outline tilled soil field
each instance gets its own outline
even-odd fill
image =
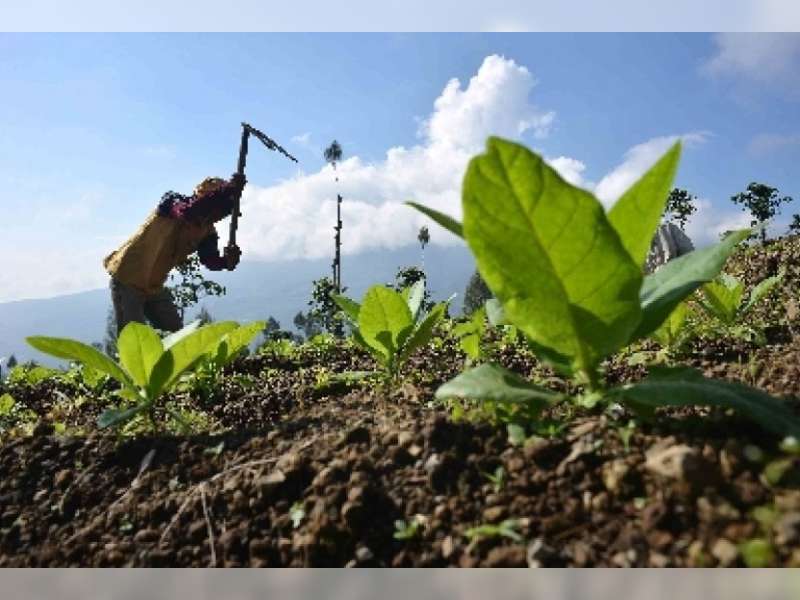
[[[800,566],[800,456],[779,449],[779,440],[740,417],[719,410],[687,409],[664,411],[655,422],[629,427],[625,411],[575,410],[567,428],[514,445],[502,425],[454,420],[447,408],[432,401],[435,389],[462,369],[464,357],[451,340],[415,355],[401,384],[389,387],[357,386],[346,389],[315,386],[317,367],[333,372],[371,368],[367,357],[341,346],[292,358],[264,355],[238,360],[211,396],[176,395],[173,400],[207,415],[215,434],[122,437],[97,433],[92,425],[101,407],[89,401],[63,408],[75,391],[67,384],[48,381],[15,390],[15,400],[42,417],[31,436],[5,437],[0,445],[0,566],[738,566],[749,565]],[[698,343],[682,360],[712,376],[747,383],[788,399],[800,409],[800,340],[785,319],[776,321],[774,340],[763,349],[739,342]],[[498,361],[522,375],[549,376],[523,347],[509,345],[497,350]],[[620,359],[606,366],[610,381],[634,381],[645,371]],[[51,422],[56,411],[70,427],[57,433]],[[768,252],[745,263],[771,260]]]

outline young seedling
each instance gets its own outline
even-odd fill
[[[483,476],[492,483],[493,487],[495,493],[499,493],[503,489],[505,482],[505,471],[503,466],[498,466],[493,473],[483,473]]]
[[[469,529],[465,531],[465,535],[471,542],[482,539],[497,537],[505,537],[517,542],[523,542],[523,537],[516,531],[519,527],[519,521],[515,519],[507,519],[496,525],[490,524],[484,524]]]
[[[299,527],[306,516],[306,512],[304,504],[301,500],[294,502],[290,508],[289,516],[292,523],[293,528],[296,529]]]
[[[479,272],[502,307],[505,319],[525,335],[537,355],[562,373],[571,375],[584,391],[577,400],[585,406],[601,402],[621,402],[646,415],[659,406],[697,404],[722,406],[740,411],[781,436],[800,434],[800,422],[784,403],[760,391],[729,382],[709,380],[691,369],[655,369],[644,382],[608,389],[600,368],[602,361],[629,344],[652,334],[695,289],[716,277],[737,245],[751,234],[751,230],[734,231],[716,245],[691,252],[665,264],[655,272],[643,277],[643,266],[677,168],[681,145],[677,144],[621,196],[608,213],[591,193],[568,183],[540,157],[521,145],[493,137],[488,140],[486,153],[471,159],[463,184],[463,226],[449,216],[410,203],[466,241],[474,255]],[[437,398],[458,397],[477,400],[492,399],[523,403],[538,412],[566,397],[534,384],[496,365],[485,364],[464,373],[437,389]]]
[[[120,360],[119,364],[93,347],[71,339],[36,336],[26,338],[29,344],[40,351],[62,359],[76,361],[110,376],[122,385],[119,395],[128,401],[128,407],[105,410],[98,419],[98,425],[102,428],[121,425],[140,415],[146,416],[154,430],[159,429],[156,417],[157,402],[163,394],[177,384],[181,375],[194,368],[205,355],[216,348],[219,353],[219,343],[222,338],[239,327],[236,322],[218,322],[201,327],[195,322],[162,340],[153,328],[133,321],[124,327],[117,341]]]
[[[468,320],[455,326],[452,333],[458,339],[460,347],[471,361],[477,361],[484,357],[484,353],[481,344],[486,326],[486,308],[482,307],[472,313]]]
[[[744,282],[726,273],[722,273],[715,280],[704,285],[702,289],[704,300],[700,304],[707,313],[725,327],[730,328],[733,334],[739,337],[748,337],[752,333],[757,339],[764,336],[750,325],[742,324],[745,318],[755,306],[783,281],[784,270],[777,275],[766,278],[753,288],[746,302],[744,296]]]
[[[406,541],[419,537],[422,533],[421,529],[424,523],[424,519],[418,514],[407,522],[403,519],[394,521],[395,532],[393,536],[395,540]]]
[[[367,291],[361,304],[343,296],[334,296],[334,300],[352,323],[354,341],[371,355],[382,368],[388,378],[395,378],[403,365],[413,352],[428,342],[437,323],[444,317],[449,300],[436,304],[426,316],[422,314],[422,304],[424,297],[424,279],[399,292],[380,285],[373,286]]]
[[[201,357],[188,380],[183,383],[183,388],[202,397],[207,400],[217,386],[224,368],[239,356],[265,327],[265,322],[257,321],[242,326],[238,326],[225,334],[221,337],[215,347]]]

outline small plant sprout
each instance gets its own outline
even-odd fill
[[[706,284],[702,287],[703,299],[700,304],[706,312],[725,327],[734,328],[733,333],[743,337],[749,331],[754,331],[751,325],[743,325],[743,329],[735,327],[743,322],[754,306],[767,296],[775,287],[781,284],[784,276],[784,270],[776,275],[766,278],[753,288],[746,302],[744,296],[744,282],[724,272],[713,281]]]
[[[636,428],[636,421],[630,420],[625,426],[617,427],[616,431],[619,436],[624,448],[626,454],[630,452],[630,442]]]
[[[198,395],[206,400],[210,398],[211,394],[218,384],[224,368],[236,359],[249,345],[264,328],[265,322],[258,321],[242,326],[238,326],[221,337],[215,347],[201,357],[191,374],[183,384],[183,388]]]
[[[650,414],[658,407],[672,405],[715,405],[738,410],[780,436],[800,434],[800,422],[784,402],[742,384],[708,379],[688,368],[652,369],[647,380],[610,389],[604,381],[602,362],[621,349],[654,333],[695,289],[714,279],[737,246],[752,234],[750,229],[732,232],[715,245],[680,256],[645,277],[642,268],[663,213],[681,152],[678,142],[620,197],[607,213],[596,196],[567,182],[537,154],[518,144],[494,137],[488,139],[486,152],[470,160],[462,190],[463,224],[431,209],[411,204],[457,235],[465,239],[475,258],[477,268],[501,307],[504,320],[518,328],[538,357],[583,388],[576,403],[585,407],[619,401],[639,413]],[[538,412],[569,397],[534,384],[495,364],[483,364],[456,377],[436,391],[437,398],[459,397],[476,401],[491,400],[522,403]]]
[[[422,308],[425,288],[423,279],[399,292],[382,285],[373,286],[367,291],[361,304],[343,296],[334,296],[335,301],[353,325],[353,336],[356,343],[370,354],[383,369],[386,375],[392,378],[397,376],[401,367],[414,351],[428,342],[437,323],[443,319],[449,301],[442,302],[434,306],[429,313],[423,315]]]
[[[482,339],[486,326],[486,311],[485,306],[473,312],[468,320],[455,326],[453,332],[459,342],[460,347],[471,361],[478,361],[483,357],[483,353],[481,345]]]
[[[492,483],[493,487],[495,493],[499,493],[503,488],[505,484],[505,471],[502,465],[496,468],[493,473],[484,473],[483,476]]]
[[[306,514],[304,503],[301,501],[297,501],[290,506],[289,516],[291,521],[294,529],[297,529],[305,518]]]
[[[99,416],[98,425],[102,428],[121,425],[140,415],[146,416],[154,430],[158,429],[156,414],[157,402],[163,394],[173,388],[183,374],[193,369],[209,352],[214,351],[214,357],[225,357],[236,344],[233,337],[219,343],[228,334],[240,329],[236,322],[219,322],[200,327],[195,322],[162,340],[151,327],[132,321],[121,332],[117,341],[120,360],[119,364],[93,347],[71,339],[36,336],[26,338],[29,344],[40,351],[58,358],[76,361],[110,376],[122,385],[119,395],[127,401],[124,407],[106,410]],[[181,415],[171,415],[179,420]]]
[[[524,537],[517,531],[521,525],[518,519],[507,519],[498,524],[483,524],[466,530],[464,535],[471,541],[475,541],[488,538],[501,537],[505,537],[516,542],[522,542]]]
[[[394,521],[395,532],[393,536],[395,540],[405,541],[417,538],[421,535],[421,531],[426,519],[423,515],[416,515],[407,521],[402,519]]]

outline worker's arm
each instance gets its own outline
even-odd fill
[[[225,182],[220,188],[200,196],[185,196],[171,191],[164,194],[158,208],[159,215],[180,220],[190,220],[195,221],[202,220],[213,214],[221,207],[227,206],[229,212],[234,200],[241,192],[246,182],[244,176],[234,174],[230,180]]]
[[[200,242],[197,252],[199,260],[204,266],[210,270],[218,271],[224,269],[233,270],[237,265],[239,261],[239,252],[233,253],[230,257],[220,255],[218,245],[218,235],[215,230]]]

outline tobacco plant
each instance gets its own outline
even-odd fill
[[[448,302],[437,303],[426,315],[421,311],[424,298],[424,279],[399,292],[382,285],[372,286],[366,293],[360,305],[354,301],[341,295],[334,296],[334,300],[350,321],[353,328],[353,338],[357,345],[369,353],[382,368],[388,377],[393,378],[397,376],[401,367],[414,351],[428,342],[432,335],[434,327],[445,316]]]
[[[485,354],[482,344],[482,340],[486,327],[486,310],[484,306],[473,312],[466,321],[458,324],[453,328],[452,333],[458,340],[460,347],[471,361],[477,361],[483,358]]]
[[[104,411],[98,419],[98,425],[102,428],[123,424],[140,415],[147,417],[153,429],[159,429],[156,417],[157,401],[178,383],[181,375],[196,367],[199,361],[212,350],[218,349],[221,338],[239,327],[236,322],[217,322],[198,328],[196,322],[163,339],[149,326],[134,322],[125,326],[118,337],[119,364],[93,347],[72,339],[35,336],[26,338],[29,344],[40,351],[62,359],[77,361],[90,368],[108,375],[121,384],[119,395],[127,401],[125,406]],[[179,419],[181,415],[170,415]]]
[[[665,405],[717,405],[741,411],[766,428],[781,435],[800,435],[800,423],[783,403],[765,393],[736,383],[710,380],[689,369],[657,369],[643,382],[610,389],[603,380],[601,362],[627,345],[652,334],[694,290],[717,276],[727,258],[752,230],[732,232],[714,246],[694,251],[667,263],[651,275],[643,275],[643,265],[662,214],[679,159],[680,143],[675,145],[606,212],[596,196],[563,180],[543,159],[519,144],[493,137],[488,140],[487,152],[471,159],[462,189],[463,225],[451,217],[414,203],[408,203],[465,239],[475,257],[478,270],[502,308],[505,320],[517,327],[540,358],[581,385],[580,403],[589,406],[602,402],[622,402],[643,415]],[[539,412],[567,397],[531,383],[496,365],[486,364],[465,372],[436,390],[441,399],[450,397],[524,404]]]
[[[180,387],[185,390],[200,396],[205,400],[209,399],[217,387],[224,368],[242,353],[264,328],[266,323],[262,321],[258,321],[239,326],[224,334],[213,348],[202,356],[191,374],[182,381]]]
[[[763,333],[751,324],[744,323],[744,319],[757,304],[782,282],[784,271],[778,274],[764,279],[752,289],[746,301],[744,295],[744,282],[726,273],[722,273],[715,280],[705,284],[702,288],[703,300],[699,303],[708,314],[737,337],[752,337],[763,342]]]

